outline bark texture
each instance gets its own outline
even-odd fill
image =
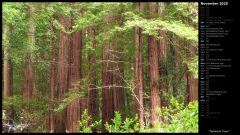
[[[7,44],[4,44],[4,50],[3,69],[3,95],[4,100],[6,100],[11,96],[13,95],[13,73],[12,62],[10,58],[10,49],[9,51],[10,43],[10,26],[8,24],[4,24],[3,29],[3,42]],[[6,113],[7,119],[13,119],[13,112],[12,107],[10,107],[6,109]]]
[[[144,123],[144,106],[143,102],[144,86],[143,69],[143,37],[141,33],[142,32],[141,28],[137,27],[135,27],[135,86],[135,96],[137,96],[133,98],[135,98],[135,112],[138,116],[139,120],[141,124],[142,127]],[[143,3],[139,2],[141,3],[136,3],[136,9],[139,10],[143,10],[144,6],[144,3]]]
[[[151,92],[150,99],[150,108],[151,120],[154,121],[160,121],[160,117],[158,116],[156,112],[156,108],[160,108],[161,107],[160,92],[159,79],[159,75],[158,64],[159,66],[158,59],[158,50],[157,43],[154,37],[150,35],[149,37],[148,35],[148,51],[149,69],[149,73],[150,91]],[[156,12],[156,3],[150,2],[148,6],[149,6],[148,8],[150,15]]]
[[[70,36],[65,33],[62,30],[60,33],[58,56],[58,63],[57,67],[58,73],[57,78],[58,84],[57,98],[59,103],[64,97],[64,93],[68,92],[67,91],[68,73],[68,66],[69,52],[70,40]],[[65,132],[66,130],[66,120],[65,122],[66,114],[66,109],[62,110],[64,111],[58,113],[56,119],[56,127],[55,131],[58,132]],[[60,20],[61,24],[64,26],[65,30],[69,30],[69,29],[71,25],[71,21],[70,19],[65,17],[61,17]]]

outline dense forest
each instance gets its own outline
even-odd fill
[[[53,133],[86,132],[107,132],[111,133],[144,132],[198,132],[198,3],[186,2],[178,3],[166,2],[107,2],[103,3],[97,2],[68,2],[51,2],[37,3],[31,2],[19,3],[3,2],[2,7],[2,75],[2,124],[3,132],[49,132]]]

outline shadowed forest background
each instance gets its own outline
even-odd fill
[[[107,2],[103,3],[93,2],[86,3],[82,2],[64,3],[60,2],[30,3],[16,3],[4,2],[2,12],[2,51],[3,57],[2,61],[3,69],[2,92],[3,96],[2,113],[2,122],[3,132],[9,132],[11,125],[15,124],[12,132],[23,132],[17,127],[24,126],[24,132],[119,132],[198,132],[198,3],[187,2],[183,3],[155,2],[141,3],[131,3]]]

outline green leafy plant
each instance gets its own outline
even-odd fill
[[[112,124],[110,124],[106,123],[105,126],[107,130],[111,133],[113,132],[114,133],[128,133],[139,132],[140,128],[140,122],[139,124],[137,115],[133,118],[126,118],[125,121],[122,121],[122,119],[121,114],[117,111],[115,111],[114,116],[114,118],[112,120]]]
[[[194,78],[198,78],[198,56],[195,56],[193,57],[187,61],[185,62],[188,66],[188,69],[192,74]]]
[[[85,109],[81,117],[81,121],[80,119],[79,124],[78,131],[81,133],[92,133],[93,129],[98,128],[100,126],[101,122],[101,119],[100,121],[96,121],[92,122],[92,119],[90,115],[89,117],[87,110]]]
[[[7,112],[4,110],[2,110],[2,124],[4,120],[5,121],[7,118],[5,113]]]
[[[83,97],[87,95],[88,94],[84,91],[79,91],[79,89],[81,89],[82,84],[81,86],[80,82],[77,82],[73,84],[73,88],[68,92],[67,91],[64,95],[64,99],[57,104],[55,104],[54,111],[55,112],[60,112],[68,106],[66,105],[68,105],[73,102],[80,98],[81,97]]]
[[[185,107],[184,107],[183,103],[179,103],[173,96],[171,100],[170,99],[170,103],[169,107],[164,107],[162,108],[160,113],[159,114],[163,120],[163,122],[159,123],[163,130],[163,132],[198,132],[198,103],[197,101],[191,102]]]

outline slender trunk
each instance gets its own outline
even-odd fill
[[[152,35],[148,36],[148,51],[149,67],[149,71],[150,89],[151,94],[150,97],[150,108],[151,118],[152,122],[156,121],[160,121],[160,117],[158,116],[156,112],[156,108],[160,108],[161,106],[159,88],[159,80],[158,63],[158,49],[156,41]],[[156,4],[152,2],[150,2],[149,5],[149,11],[150,13],[154,13],[156,10]]]
[[[103,99],[102,103],[103,107],[102,112],[102,120],[103,132],[107,132],[106,131],[104,126],[106,122],[108,123],[112,123],[112,119],[114,118],[114,111],[118,111],[122,114],[125,115],[123,114],[124,104],[124,91],[122,87],[123,83],[123,70],[119,67],[118,63],[114,62],[119,60],[121,59],[116,59],[115,57],[119,57],[120,58],[119,55],[112,51],[115,46],[114,43],[107,43],[109,44],[105,45],[103,52],[103,71],[102,76],[103,86],[102,93]]]
[[[92,120],[92,121],[96,121],[97,120],[98,106],[98,93],[96,85],[97,85],[96,71],[94,67],[95,67],[96,61],[96,53],[97,52],[93,51],[91,52],[90,52],[88,57],[89,63],[89,82],[88,99],[88,112],[90,116],[91,114]],[[89,31],[89,35],[91,39],[91,44],[92,48],[96,49],[95,30],[94,28],[90,28]]]
[[[144,87],[143,70],[143,38],[141,32],[142,32],[141,28],[135,27],[135,86],[136,84],[135,91],[135,96],[136,94],[135,101],[135,113],[137,113],[141,126],[142,128],[144,124],[144,106],[143,101]],[[143,10],[144,6],[144,3],[140,3],[142,2],[136,4],[136,9],[139,10]]]
[[[123,118],[125,117],[124,106],[125,106],[124,101],[124,87],[123,89],[124,81],[124,76],[123,72],[122,63],[115,62],[117,63],[112,63],[113,65],[113,70],[112,74],[113,78],[113,85],[118,86],[118,87],[113,88],[113,93],[114,107],[114,111],[116,111],[120,112]],[[117,45],[116,43],[113,43],[114,50],[115,50],[113,54],[114,58],[112,59],[115,61],[121,61],[121,53],[117,51],[121,51],[121,48],[117,48],[116,49]],[[120,37],[120,36],[121,35],[117,36]]]
[[[113,84],[120,87],[118,87],[114,88],[114,94],[113,92],[114,100],[114,111],[117,111],[121,113],[123,119],[125,118],[126,114],[124,110],[125,108],[124,99],[125,101],[124,94],[124,87],[123,89],[124,83],[124,72],[123,63],[117,61],[123,61],[122,57],[123,53],[122,54],[123,50],[124,49],[120,46],[119,45],[120,43],[117,39],[117,41],[113,43],[113,51],[112,56],[113,54],[113,60],[117,62],[113,63]],[[123,25],[123,20],[122,16],[116,16],[118,17],[114,20],[121,28]],[[120,39],[122,39],[123,32],[119,32],[117,34],[116,32],[116,37]]]
[[[189,72],[187,77],[188,81],[188,85],[187,88],[188,96],[187,94],[188,100],[187,98],[188,102],[186,103],[196,100],[198,100],[198,79],[193,77],[194,76],[190,73]],[[188,50],[189,52],[187,54],[187,58],[189,58],[193,57],[197,55],[198,51],[197,47],[193,43],[189,43],[188,45],[189,50]],[[190,18],[188,21],[191,27],[195,28],[196,30],[198,27],[198,25],[194,24]],[[189,3],[188,5],[189,9],[188,7],[189,12],[191,12],[191,8],[193,3]]]
[[[4,100],[6,100],[11,96],[13,95],[13,81],[12,67],[12,63],[9,57],[10,55],[9,46],[10,48],[10,33],[9,35],[10,31],[9,25],[5,24],[3,27],[3,41],[4,47],[5,47],[3,51],[4,51],[3,70],[3,88],[4,94],[3,92],[4,98]],[[13,119],[13,112],[12,107],[8,107],[6,111],[6,115],[8,119]]]
[[[105,125],[107,121],[107,123],[111,123],[111,120],[114,116],[114,110],[113,93],[113,89],[111,86],[113,82],[112,69],[112,64],[108,62],[107,61],[107,60],[111,60],[110,52],[109,50],[111,49],[112,45],[109,43],[108,43],[104,46],[103,51],[103,58],[104,62],[103,63],[102,80],[102,86],[103,84],[102,93],[102,128],[105,133],[106,131],[104,125]]]
[[[27,52],[26,56],[25,57],[25,61],[24,78],[24,85],[23,94],[24,98],[28,99],[32,98],[33,84],[33,66],[32,68],[33,62],[32,64],[33,58],[32,49],[35,44],[35,38],[34,34],[35,30],[35,24],[33,18],[34,7],[32,3],[30,3],[29,6],[29,22],[28,35],[28,39],[30,43],[28,46],[27,50],[31,52]]]
[[[158,46],[158,50],[159,54],[158,53],[159,63],[159,75],[163,77],[165,77],[167,74],[166,64],[167,58],[167,40],[165,38],[167,37],[165,32],[161,30],[159,32],[159,37],[160,35],[161,39],[157,41]],[[159,79],[160,86],[161,98],[161,102],[162,106],[167,106],[168,103],[167,98],[162,96],[163,94],[161,93],[167,92],[168,88],[168,86],[167,81],[164,80],[160,81]],[[157,11],[158,17],[162,18],[165,8],[165,3],[163,2],[158,2],[157,5]]]
[[[56,74],[56,68],[55,64],[56,60],[56,55],[55,57],[56,53],[56,30],[53,25],[52,28],[53,35],[52,40],[52,55],[50,71],[50,85],[49,102],[49,132],[52,133],[54,132],[54,116],[53,109],[54,93],[56,84],[55,83],[56,77],[55,72]]]
[[[198,79],[193,77],[192,73],[188,72],[187,77],[188,82],[187,85],[187,94],[188,92],[187,99],[188,97],[187,101],[188,99],[187,103],[195,100],[198,100]],[[197,49],[191,44],[189,46],[189,51],[190,51],[187,56],[189,58],[190,58],[196,55],[196,53]]]
[[[118,63],[121,59],[121,48],[117,48],[117,39],[116,42],[111,41],[107,41],[106,45],[103,48],[103,60],[102,81],[102,86],[103,84],[102,93],[102,122],[102,128],[103,132],[107,132],[106,131],[104,126],[106,122],[108,123],[112,123],[112,120],[114,116],[114,111],[119,111],[124,117],[124,110],[123,110],[125,105],[124,103],[124,99],[123,78],[123,69],[121,68],[121,64]],[[109,15],[106,16],[106,24],[111,24],[116,23],[120,25],[122,21],[120,16],[113,16],[109,14]],[[121,33],[119,33],[115,36],[117,37],[121,36]],[[119,17],[119,20],[116,19]]]
[[[180,38],[179,37],[175,37],[174,35],[175,40],[176,38],[176,43],[177,43],[172,49],[175,62],[174,60],[174,62],[176,71],[174,75],[175,76],[174,80],[175,78],[175,82],[173,88],[173,96],[176,97],[177,97],[178,93],[178,88],[177,90],[178,83],[180,80],[181,79],[179,75],[179,71],[181,71],[178,69],[182,68],[180,65],[180,51],[179,47],[181,43],[180,40]]]

